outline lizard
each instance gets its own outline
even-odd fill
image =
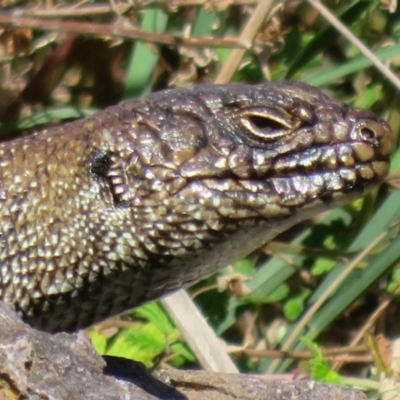
[[[35,327],[49,332],[72,331],[83,328],[189,285],[249,254],[295,224],[323,211],[356,199],[383,181],[389,170],[389,159],[395,147],[394,135],[387,123],[370,112],[331,99],[317,89],[302,83],[283,81],[255,84],[200,85],[191,89],[168,89],[110,107],[84,119],[42,130],[32,135],[0,143],[0,300],[11,303],[23,319]]]

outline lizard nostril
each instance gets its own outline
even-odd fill
[[[366,141],[376,140],[376,132],[372,129],[368,127],[362,127],[360,130],[360,134],[362,139]]]

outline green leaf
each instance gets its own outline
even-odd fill
[[[154,358],[163,352],[164,348],[162,340],[160,337],[165,337],[152,325],[151,327],[138,324],[133,325],[130,329],[121,331],[117,337],[112,341],[107,349],[106,354],[121,357],[133,359],[144,363],[148,367],[152,366]]]
[[[390,293],[395,293],[396,291],[396,297],[399,297],[400,295],[399,293],[397,293],[400,286],[400,266],[398,265],[397,265],[390,277],[390,279],[387,285],[387,286],[386,290]]]
[[[133,311],[134,315],[143,318],[152,323],[165,335],[171,334],[174,329],[174,327],[171,322],[168,316],[158,302],[153,302],[144,305],[138,308]]]
[[[241,260],[237,261],[232,264],[232,267],[235,273],[239,273],[247,276],[251,276],[253,274],[254,270],[254,265],[253,261],[249,258],[246,258]],[[223,270],[226,271],[226,269]]]
[[[309,361],[311,373],[311,377],[315,380],[321,382],[335,384],[341,384],[342,380],[341,376],[330,368],[329,364],[323,356],[322,351],[318,345],[306,337],[302,337],[301,340],[314,354],[314,358]]]
[[[334,266],[335,264],[335,260],[330,259],[322,257],[319,257],[315,262],[311,270],[311,274],[314,276],[318,276],[330,271]]]
[[[286,318],[291,321],[297,319],[304,309],[304,302],[306,298],[310,295],[311,291],[307,290],[302,291],[299,295],[293,297],[286,302],[284,306],[284,313]]]
[[[246,296],[246,300],[247,299],[254,303],[262,304],[269,303],[273,303],[281,300],[286,298],[288,296],[289,292],[289,286],[285,283],[283,283],[271,292],[267,294],[262,295],[259,291],[256,295],[252,293],[248,296]]]
[[[128,330],[127,335],[128,340],[130,340],[132,344],[136,346],[139,344],[142,349],[150,350],[156,354],[158,354],[164,351],[166,347],[167,338],[165,335],[158,327],[151,323],[149,323],[139,329],[136,328]]]
[[[175,366],[176,367],[178,367],[182,365],[188,361],[192,363],[193,363],[197,360],[196,359],[193,354],[190,350],[185,343],[179,342],[177,342],[170,345],[170,351],[174,356],[171,361],[171,364]]]
[[[104,335],[99,332],[92,329],[88,331],[89,336],[91,340],[92,344],[97,352],[100,354],[105,354],[107,345],[107,341]]]

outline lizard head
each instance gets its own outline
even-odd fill
[[[321,203],[331,206],[356,198],[385,179],[389,169],[389,158],[395,147],[394,135],[387,123],[370,112],[330,99],[317,89],[304,84],[289,82],[275,82],[250,85],[199,86],[193,90],[164,91],[148,97],[120,113],[120,119],[126,116],[124,136],[130,138],[129,145],[120,146],[118,152],[133,179],[124,186],[117,187],[120,199],[141,206],[150,202],[156,203],[167,199],[171,205],[184,198],[186,203],[201,203],[211,209],[219,208],[218,213],[233,219],[259,215],[267,219],[289,215],[297,209],[313,207]],[[124,181],[114,172],[119,182]]]

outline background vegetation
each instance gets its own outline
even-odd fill
[[[0,4],[0,135],[5,140],[49,124],[60,123],[86,115],[122,100],[168,87],[189,87],[197,83],[252,82],[286,79],[299,80],[319,87],[331,96],[356,106],[370,109],[387,119],[396,133],[400,130],[399,107],[400,14],[395,1],[325,1],[325,7],[315,0],[303,1],[232,0],[44,1],[2,0]],[[400,195],[397,189],[400,154],[395,154],[390,176],[381,188],[365,198],[294,228],[246,259],[191,288],[190,293],[215,332],[220,335],[240,371],[261,373],[310,374],[315,378],[327,381],[351,382],[368,390],[369,398],[378,398],[387,388],[387,381],[396,386],[398,373],[391,365],[394,342],[400,331],[399,305],[400,247],[399,241]],[[100,352],[142,360],[148,366],[168,363],[185,368],[198,367],[198,361],[159,304],[148,304],[120,318],[107,321],[91,329],[92,340]]]

